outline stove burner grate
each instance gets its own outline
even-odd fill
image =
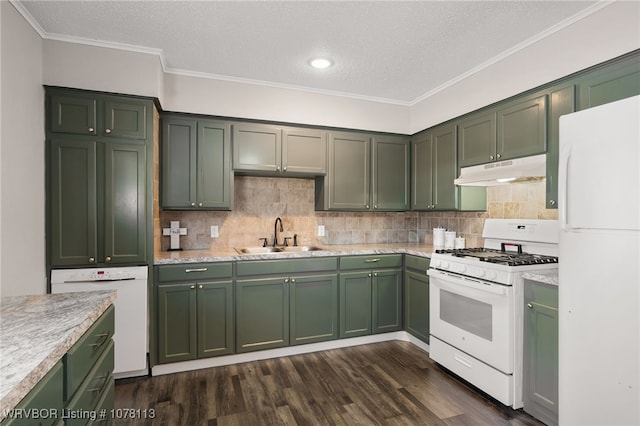
[[[514,266],[542,264],[549,264],[558,263],[558,258],[554,256],[539,255],[522,252],[512,252],[493,249],[481,248],[466,248],[464,249],[452,249],[436,250],[436,253],[443,254],[449,254],[456,257],[462,257],[473,258],[485,262]]]

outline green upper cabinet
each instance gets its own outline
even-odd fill
[[[79,92],[68,92],[52,95],[51,100],[49,120],[51,132],[87,135],[94,135],[107,138],[130,139],[143,140],[147,138],[147,114],[148,104],[139,100],[98,94]]]
[[[457,189],[453,182],[456,177],[456,126],[451,124],[436,127],[415,135],[412,141],[412,194],[411,209],[416,210],[452,210],[457,208]]]
[[[534,97],[521,98],[504,104],[499,107],[473,114],[461,120],[458,126],[458,167],[464,167],[538,154],[546,152],[547,137],[546,128],[547,118],[546,103],[546,95],[538,95]]]
[[[153,177],[151,167],[153,151],[152,143],[153,129],[153,101],[148,99],[48,87],[46,96],[47,114],[46,152],[47,158],[47,223],[48,263],[52,266],[87,266],[113,264],[138,264],[147,262],[150,253],[152,218],[151,210]]]
[[[577,97],[577,109],[581,110],[611,102],[640,94],[640,55],[637,54],[629,56],[595,69],[585,74],[577,79],[578,90]]]
[[[568,85],[550,88],[549,97],[550,101],[549,106],[549,140],[547,153],[546,170],[546,208],[551,209],[557,208],[558,192],[559,152],[559,120],[560,116],[571,113],[575,111],[575,87],[572,83]]]
[[[410,203],[410,143],[408,137],[382,136],[375,135],[372,140],[372,169],[371,184],[373,205],[372,209],[378,211],[401,211],[408,210]]]
[[[162,152],[162,207],[166,209],[196,210],[230,210],[233,205],[233,175],[231,169],[231,132],[229,123],[210,120],[196,120],[167,115],[163,117]]]
[[[260,174],[275,175],[286,174],[294,176],[299,175],[322,175],[326,173],[327,140],[325,131],[314,129],[290,128],[284,128],[272,125],[248,124],[233,124],[233,171],[248,174]]]
[[[409,209],[409,163],[410,147],[408,138],[395,136],[377,136],[355,132],[331,132],[329,139],[329,162],[327,175],[316,180],[316,210],[369,211],[400,211]]]

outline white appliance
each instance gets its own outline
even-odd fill
[[[536,181],[544,180],[546,175],[546,153],[533,156],[513,159],[472,166],[462,168],[459,177],[453,181],[455,185],[464,186],[491,186],[514,183]]]
[[[58,293],[103,290],[117,290],[117,297],[114,303],[115,311],[115,329],[114,333],[115,355],[114,377],[118,378],[139,376],[148,374],[147,358],[148,349],[147,296],[147,288],[148,266],[136,266],[134,267],[119,267],[80,269],[56,269],[51,271],[51,293]]]
[[[440,364],[506,405],[518,408],[523,406],[522,394],[523,332],[523,272],[557,269],[558,237],[558,222],[549,220],[486,219],[483,230],[484,247],[447,250],[437,250],[432,256],[428,273],[430,280],[430,357]]]
[[[559,423],[567,425],[636,425],[640,424],[640,187],[640,97],[636,96],[560,117],[559,212],[561,229],[560,238],[559,299]]]

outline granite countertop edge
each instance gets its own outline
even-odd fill
[[[551,270],[537,271],[526,272],[523,274],[523,278],[533,281],[539,282],[556,286],[559,286],[558,271],[556,268],[555,270]]]
[[[0,299],[0,420],[4,419],[8,411],[15,407],[62,358],[116,299],[116,291],[103,291],[7,297]]]
[[[259,260],[270,260],[338,256],[357,255],[388,254],[409,254],[424,257],[430,257],[434,251],[432,245],[405,243],[394,243],[392,244],[367,244],[318,246],[323,250],[299,252],[283,252],[259,254],[240,254],[233,248],[220,248],[208,250],[190,250],[167,252],[156,252],[154,259],[154,265],[167,265],[178,264]]]

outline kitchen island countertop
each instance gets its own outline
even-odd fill
[[[116,291],[86,292],[8,297],[0,299],[0,421],[4,418],[6,413],[17,405],[28,393],[55,365],[71,348],[116,299]]]
[[[283,252],[259,254],[240,254],[233,248],[216,248],[208,250],[191,250],[156,252],[154,258],[154,264],[159,265],[192,263],[202,263],[227,261],[289,259],[315,257],[358,255],[395,254],[408,254],[430,258],[434,248],[430,245],[409,243],[392,243],[390,244],[365,244],[320,246],[323,250],[299,252]]]

